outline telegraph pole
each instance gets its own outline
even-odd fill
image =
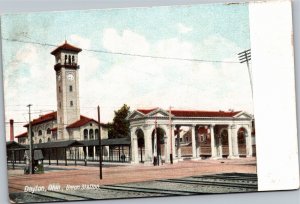
[[[247,49],[249,50],[246,50],[238,54],[238,55],[240,62],[240,63],[244,63],[246,62],[248,70],[249,77],[250,81],[252,96],[253,99],[253,90],[252,77],[250,69],[249,61],[251,60],[251,49]]]
[[[29,146],[29,172],[30,174],[34,174],[33,167],[33,144],[31,130],[31,108],[32,104],[30,104],[26,106],[29,108],[29,123],[28,130]]]
[[[171,115],[171,105],[169,108],[169,119],[170,133],[170,142],[171,146],[170,159],[170,163],[173,164],[173,154],[172,139],[172,130]]]
[[[98,137],[99,141],[99,172],[100,170],[99,174],[101,181],[102,179],[102,151],[101,136],[101,131],[100,116],[100,106],[97,107],[98,113],[98,125],[99,139]]]

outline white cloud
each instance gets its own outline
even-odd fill
[[[193,30],[192,27],[189,27],[181,23],[178,23],[177,26],[178,32],[181,33],[185,34],[191,32]]]

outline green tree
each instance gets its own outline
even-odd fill
[[[113,122],[108,124],[108,133],[110,138],[116,138],[127,137],[129,134],[129,121],[125,119],[127,117],[129,113],[130,107],[125,104],[119,109],[120,110],[114,111],[115,115],[113,121]]]

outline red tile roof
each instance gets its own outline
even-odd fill
[[[53,112],[46,114],[39,117],[40,118],[34,119],[31,123],[31,125],[35,125],[50,121],[58,119],[57,118],[57,112]],[[24,125],[24,127],[28,127],[29,124],[25,124],[27,125]]]
[[[83,50],[67,43],[67,41],[64,41],[66,42],[62,45],[58,47],[50,53],[53,55],[54,55],[58,52],[62,50],[66,50],[71,51],[80,52]]]
[[[242,111],[237,111],[235,112],[231,111],[227,112],[223,111],[208,111],[190,110],[171,110],[172,115],[176,116],[177,117],[232,117],[241,112]],[[136,110],[146,115],[147,114],[159,108],[155,108],[153,109],[138,109]],[[167,109],[166,112],[169,112]]]
[[[80,118],[81,119],[67,126],[67,128],[77,128],[82,126],[90,122],[94,122],[97,123],[99,122],[91,118],[86,117],[82,115],[81,114]],[[101,123],[99,124],[103,125],[105,124]]]
[[[23,133],[16,136],[14,137],[17,138],[28,137],[28,133],[26,132]]]
[[[159,108],[153,108],[151,109],[138,109],[136,110],[144,114],[147,114]]]
[[[57,131],[57,127],[55,127],[49,130],[53,131],[51,132],[56,132]]]
[[[186,110],[171,110],[172,115],[173,115],[177,117],[232,117],[241,112],[241,111],[232,112],[218,111],[196,111]]]

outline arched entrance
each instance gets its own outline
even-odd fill
[[[206,157],[204,158],[210,157],[211,153],[211,142],[210,137],[209,130],[208,126],[200,126],[198,129],[197,145],[200,145],[200,149],[199,154],[200,157]]]
[[[154,129],[152,133],[152,155],[156,155],[157,156],[156,160],[157,158],[156,164],[160,165],[162,163],[160,162],[165,162],[165,156],[166,154],[165,149],[166,151],[165,145],[165,141],[164,141],[166,133],[165,132],[163,129],[158,127],[159,128]],[[154,137],[156,133],[156,148],[155,148],[154,144],[155,146]],[[156,149],[156,153],[155,151]]]
[[[229,153],[229,149],[228,134],[228,130],[226,129],[222,129],[220,133],[222,148],[222,157],[228,157]]]
[[[145,145],[144,134],[142,130],[141,129],[137,129],[136,133],[137,137],[138,149],[139,160],[142,164],[144,162],[145,154]]]
[[[240,127],[237,133],[239,135],[237,136],[238,140],[238,151],[240,156],[246,156],[246,142],[247,130],[245,128],[241,127],[241,129]]]

